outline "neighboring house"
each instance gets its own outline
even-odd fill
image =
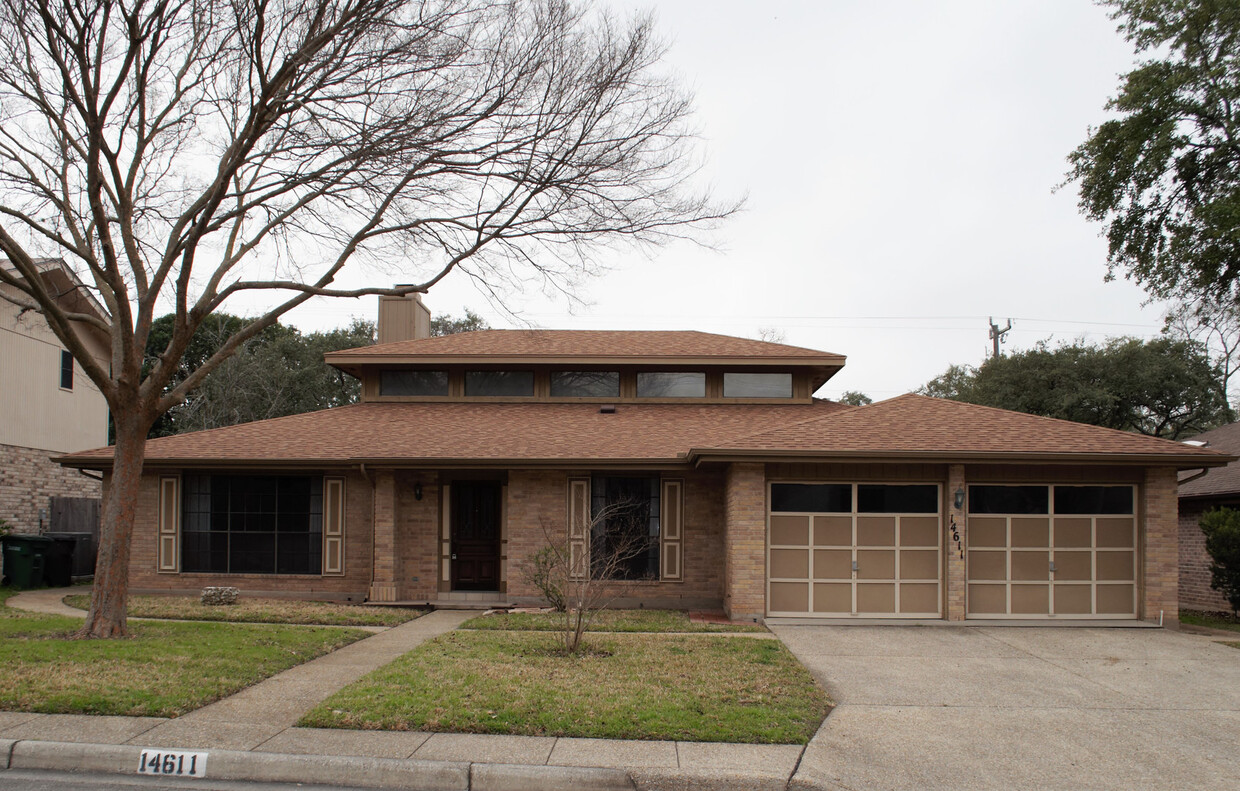
[[[1224,467],[1209,469],[1181,476],[1184,482],[1179,485],[1180,563],[1180,599],[1182,608],[1209,611],[1232,611],[1231,606],[1221,592],[1211,588],[1210,557],[1206,551],[1204,535],[1200,530],[1199,521],[1202,514],[1217,507],[1224,506],[1240,509],[1240,461],[1234,461]],[[1233,423],[1193,437],[1190,442],[1194,444],[1201,443],[1203,447],[1233,455],[1240,455],[1240,423]]]
[[[641,606],[721,607],[734,618],[1045,619],[1173,619],[1178,611],[1176,471],[1224,464],[1233,457],[1171,441],[912,394],[858,408],[814,399],[812,395],[845,364],[844,356],[785,345],[695,332],[489,330],[427,339],[420,302],[381,301],[378,345],[328,354],[328,362],[362,380],[361,404],[149,441],[132,556],[131,581],[136,591],[188,591],[223,582],[256,594],[438,604],[527,602],[536,596],[520,568],[551,537],[565,536],[579,557],[604,551],[634,530],[652,541],[619,572],[630,580],[622,603]],[[60,458],[68,466],[108,471],[110,448]],[[591,519],[617,508],[630,519]]]
[[[6,297],[21,298],[17,290],[0,282],[0,516],[21,532],[37,532],[45,526],[49,497],[100,497],[99,481],[51,462],[51,456],[97,447],[108,440],[108,408],[101,393],[53,333],[41,313],[23,309]],[[107,314],[67,266],[61,260],[45,260],[39,263],[44,284],[70,310],[106,318]],[[108,337],[103,331],[92,328],[84,334],[95,358],[106,366],[110,358]],[[9,273],[15,272],[8,263],[0,262]]]

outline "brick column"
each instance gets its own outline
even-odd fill
[[[952,622],[965,620],[966,606],[966,562],[961,550],[966,545],[966,508],[955,508],[955,494],[958,488],[967,490],[964,465],[953,464],[948,466],[948,475],[944,495],[946,500],[948,520],[944,528],[944,549],[946,557],[945,579],[946,589],[946,604],[945,617]]]
[[[766,514],[764,465],[757,463],[732,463],[727,471],[725,489],[725,576],[724,607],[729,617],[736,619],[762,619],[765,613],[766,570],[765,566]]]
[[[1157,620],[1161,610],[1165,624],[1178,627],[1178,539],[1179,535],[1177,479],[1175,468],[1147,468],[1141,501],[1143,547],[1142,560],[1143,591],[1141,598],[1143,605],[1140,616],[1147,620]]]
[[[395,477],[392,471],[375,471],[374,476],[374,502],[373,515],[374,537],[373,576],[369,594],[370,601],[385,602],[396,601],[397,582],[396,575],[396,514]]]

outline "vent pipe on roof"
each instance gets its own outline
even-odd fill
[[[404,296],[391,296],[381,295],[379,299],[377,329],[377,339],[379,344],[430,337],[430,310],[421,302],[421,293],[412,292]]]

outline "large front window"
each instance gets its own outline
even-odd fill
[[[323,489],[321,477],[286,476],[185,475],[183,488],[182,559],[181,570],[187,572],[277,574],[320,574],[322,570]]]
[[[660,513],[660,482],[659,477],[595,476],[591,483],[591,508],[592,522],[590,552],[592,576],[599,578],[634,580],[641,579],[657,579],[659,575]]]

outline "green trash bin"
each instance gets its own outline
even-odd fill
[[[5,581],[14,588],[27,589],[41,586],[43,582],[45,555],[53,543],[51,539],[36,535],[13,534],[3,538],[3,554]]]

